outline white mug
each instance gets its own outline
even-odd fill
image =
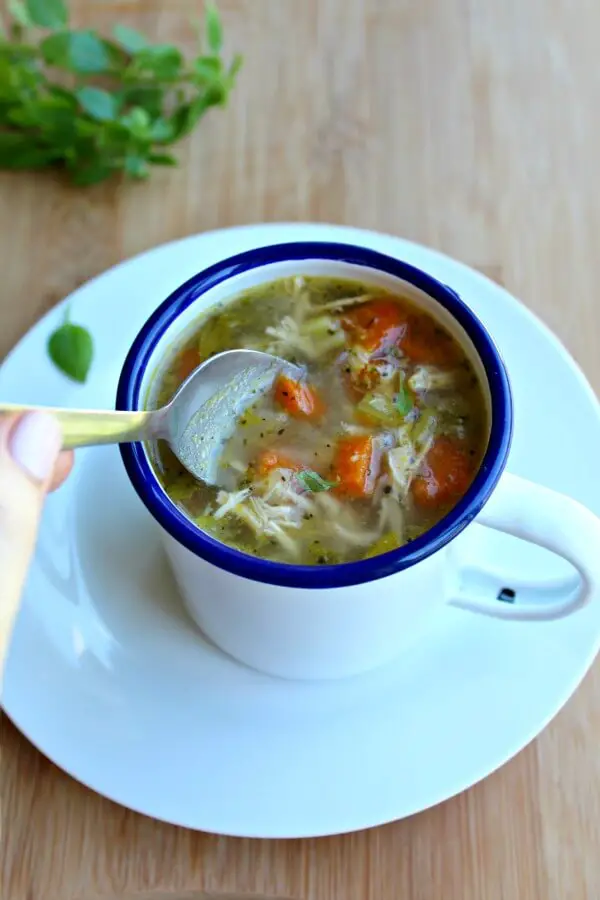
[[[446,603],[487,616],[525,621],[547,620],[572,614],[593,598],[600,579],[600,519],[573,499],[505,472],[512,432],[513,413],[509,377],[495,345],[479,320],[451,288],[404,262],[362,247],[319,242],[282,244],[249,251],[219,263],[193,277],[166,300],[142,328],[129,353],[121,373],[117,398],[117,409],[143,408],[151,382],[172,346],[188,334],[197,318],[206,310],[260,284],[295,275],[352,279],[401,294],[435,316],[456,337],[471,361],[483,385],[489,412],[489,441],[480,469],[466,495],[441,522],[407,546],[367,560],[331,566],[296,566],[259,559],[225,545],[200,530],[169,499],[150,466],[147,448],[140,444],[122,445],[122,457],[133,486],[161,529],[164,544],[187,610],[206,636],[224,651],[247,665],[276,676],[307,679],[336,678],[358,674],[392,660],[424,631],[438,607]],[[519,601],[518,572],[513,573],[514,591],[477,590],[461,571],[460,554],[452,553],[453,542],[472,521],[535,543],[568,560],[579,573],[579,588],[561,598],[533,604]]]

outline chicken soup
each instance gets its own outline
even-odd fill
[[[489,430],[483,390],[461,346],[433,317],[414,306],[409,299],[358,283],[321,277],[307,278],[297,276],[253,288],[203,317],[159,378],[155,399],[157,405],[167,403],[183,380],[200,362],[221,351],[242,347],[270,352],[301,366],[304,374],[298,381],[281,374],[272,388],[241,416],[220,460],[220,489],[200,483],[182,467],[167,445],[159,442],[154,455],[155,469],[168,496],[200,529],[246,553],[283,563],[325,565],[356,561],[398,548],[419,536],[445,516],[466,492],[481,462]]]

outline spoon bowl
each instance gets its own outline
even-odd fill
[[[58,418],[63,432],[63,450],[85,446],[165,439],[182,465],[198,479],[212,485],[218,483],[219,457],[224,444],[232,434],[237,421],[246,409],[271,388],[277,375],[284,371],[295,378],[302,378],[303,369],[271,354],[253,350],[238,349],[219,353],[202,363],[187,377],[168,404],[156,410],[146,411],[105,411],[44,408]],[[40,408],[13,404],[0,404],[0,413],[19,413]]]

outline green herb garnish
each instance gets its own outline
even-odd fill
[[[306,490],[313,492],[321,492],[329,490],[337,486],[337,482],[333,482],[325,480],[316,472],[312,470],[304,470],[296,473],[296,478]]]
[[[0,168],[16,170],[61,169],[78,185],[92,185],[120,173],[137,180],[147,178],[153,166],[174,166],[178,162],[167,150],[192,131],[210,107],[226,104],[242,61],[238,55],[226,66],[220,55],[224,38],[220,18],[214,6],[208,5],[205,18],[206,48],[192,60],[186,60],[177,46],[151,43],[145,36],[128,27],[115,25],[110,39],[90,30],[70,29],[68,11],[64,0],[10,0],[8,7],[11,18],[8,35],[0,32]]]
[[[398,392],[395,394],[393,402],[396,410],[405,418],[413,408],[414,404],[413,398],[410,391],[406,385],[404,379],[402,372],[401,374],[400,383]]]
[[[93,356],[93,340],[88,330],[82,326],[69,321],[68,310],[63,324],[51,334],[48,343],[48,353],[55,366],[73,380],[81,383],[85,382],[90,368]]]
[[[402,387],[398,393],[394,396],[394,407],[403,417],[407,416],[413,408],[414,405],[413,400],[407,388]]]

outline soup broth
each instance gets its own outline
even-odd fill
[[[298,276],[253,288],[200,319],[186,343],[175,352],[157,384],[156,405],[166,403],[189,373],[202,361],[221,351],[242,347],[267,351],[302,366],[305,374],[299,382],[280,375],[271,390],[242,415],[220,458],[220,489],[200,483],[182,467],[165,443],[157,444],[153,463],[166,493],[196,525],[214,537],[245,552],[279,562],[309,565],[328,565],[359,560],[393,550],[416,538],[444,517],[466,492],[481,462],[489,431],[482,387],[460,345],[436,320],[400,296],[356,282]]]

